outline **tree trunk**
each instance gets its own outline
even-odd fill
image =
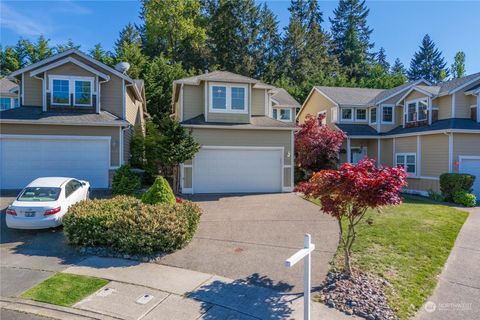
[[[344,265],[346,273],[350,276],[352,275],[352,271],[350,257],[350,253],[348,248],[345,248],[344,252],[345,266]]]
[[[177,194],[179,193],[180,180],[178,176],[178,165],[174,165],[172,169],[173,189],[174,193]]]

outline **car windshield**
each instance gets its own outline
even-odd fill
[[[26,187],[21,193],[16,200],[23,201],[56,201],[60,194],[61,189],[53,187]]]

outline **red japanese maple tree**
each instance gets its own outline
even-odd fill
[[[368,209],[379,209],[384,206],[401,204],[402,200],[400,194],[402,187],[406,186],[406,171],[401,167],[377,167],[374,160],[366,158],[355,165],[347,163],[340,166],[338,170],[324,170],[314,173],[310,180],[299,185],[296,190],[304,193],[307,197],[311,197],[319,200],[322,211],[336,218],[340,229],[339,242],[344,249],[345,263],[345,271],[350,275],[352,271],[350,257],[352,247],[357,235],[355,228],[364,217]]]
[[[296,166],[301,169],[304,173],[310,173],[323,169],[332,168],[336,165],[341,145],[346,136],[342,131],[332,129],[321,123],[325,116],[321,115],[317,117],[311,115],[307,115],[305,122],[299,126],[300,130],[295,134],[295,154],[296,152],[295,162]]]

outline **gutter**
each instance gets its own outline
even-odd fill
[[[117,126],[123,127],[127,127],[131,124],[125,121],[119,122],[67,122],[42,121],[30,120],[8,119],[0,119],[0,124],[31,124],[36,125],[34,124],[41,125],[56,125],[79,126],[100,126],[119,127]]]

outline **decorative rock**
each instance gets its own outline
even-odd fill
[[[333,308],[335,308],[335,304],[333,300],[332,299],[328,299],[327,301],[327,305]]]

